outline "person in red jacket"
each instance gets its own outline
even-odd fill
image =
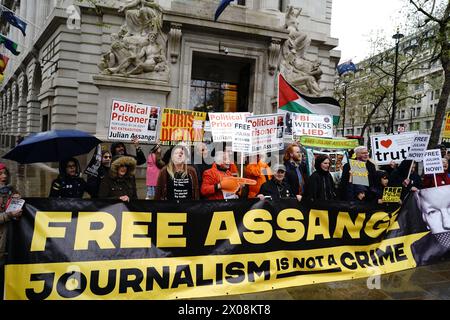
[[[228,192],[223,190],[223,186],[224,182],[227,183],[226,177],[234,177],[230,169],[231,167],[231,158],[229,153],[224,151],[216,151],[215,157],[214,159],[215,161],[210,169],[206,170],[203,174],[203,179],[201,187],[201,193],[206,199],[211,200],[229,199],[234,198],[238,198],[237,193]]]
[[[437,185],[435,185],[434,175],[430,174],[424,175],[423,180],[423,187],[425,188],[438,187],[446,185],[450,185],[450,178],[448,174],[448,160],[444,158],[442,159],[444,171],[443,173],[436,174],[436,181]]]

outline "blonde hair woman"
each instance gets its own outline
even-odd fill
[[[188,165],[188,151],[186,147],[178,145],[171,150],[171,157],[167,165],[162,168],[158,176],[155,200],[188,200],[190,199],[199,200],[199,190],[198,179],[196,171],[193,167]]]

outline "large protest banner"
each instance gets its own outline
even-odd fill
[[[164,145],[175,145],[181,142],[190,143],[203,141],[204,129],[204,122],[205,122],[207,113],[203,112],[189,110],[165,108],[162,113],[162,122],[160,128],[160,143]]]
[[[128,203],[105,200],[51,199],[28,198],[22,218],[10,224],[5,273],[5,299],[178,299],[248,293],[332,281],[345,280],[398,271],[439,261],[450,256],[450,249],[433,219],[442,219],[441,215],[427,214],[442,205],[449,206],[449,186],[421,190],[406,198],[401,208],[399,204],[370,206],[357,203],[327,202],[312,204],[290,199],[280,201],[238,200],[169,202],[140,200]],[[446,203],[441,202],[446,194]]]
[[[135,103],[113,100],[112,105],[109,127],[108,140],[130,141],[132,139],[137,137],[142,142],[146,142],[155,143],[157,140],[157,129],[159,124],[160,114],[160,107]]]
[[[414,139],[418,132],[406,132],[406,133],[391,135],[379,135],[371,136],[372,158],[378,165],[388,164],[393,161],[399,163],[407,158],[409,148],[410,148],[413,143]]]

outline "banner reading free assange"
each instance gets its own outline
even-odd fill
[[[373,207],[341,202],[328,202],[311,206],[293,199],[276,202],[252,200],[210,201],[189,201],[177,203],[166,201],[135,201],[131,203],[118,203],[107,200],[51,199],[27,198],[22,219],[12,222],[9,234],[7,263],[5,270],[5,299],[169,299],[216,296],[255,292],[316,283],[364,277],[416,267],[416,261],[426,261],[413,255],[410,245],[430,233],[423,224],[416,224],[422,215],[418,210],[414,197],[409,197],[400,209],[398,204]]]

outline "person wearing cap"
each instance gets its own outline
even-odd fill
[[[22,210],[19,210],[11,212],[6,212],[7,205],[11,198],[20,198],[20,196],[14,187],[10,185],[10,174],[5,164],[0,162],[0,301],[3,296],[4,269],[6,250],[7,229],[7,225],[11,220],[18,219],[22,214]]]
[[[120,199],[121,201],[128,202],[132,199],[137,199],[137,193],[135,177],[136,161],[133,157],[117,155],[113,157],[113,158],[109,174],[101,182],[99,193],[99,198],[114,199]]]
[[[335,188],[333,178],[329,170],[331,163],[330,158],[326,155],[319,154],[315,159],[315,163],[314,165],[315,171],[309,178],[308,182],[305,186],[304,196],[307,200],[312,201],[321,201],[336,200],[337,197]]]
[[[187,164],[189,155],[187,148],[182,145],[176,145],[171,151],[171,157],[168,164],[162,168],[158,176],[155,200],[199,200],[199,188],[197,174],[195,168]]]
[[[271,197],[272,200],[278,200],[288,198],[296,198],[300,201],[302,196],[296,195],[292,188],[288,182],[285,178],[286,174],[286,169],[285,165],[281,164],[276,164],[273,169],[273,175],[272,179],[262,184],[257,197],[262,200],[266,197]]]
[[[146,163],[146,159],[145,155],[139,145],[139,141],[138,138],[133,138],[132,141],[135,146],[136,150],[136,156],[130,155],[128,154],[124,143],[122,142],[116,142],[112,143],[111,147],[111,151],[112,157],[117,156],[115,155],[120,155],[132,157],[137,161],[137,165],[141,165],[145,163]]]

